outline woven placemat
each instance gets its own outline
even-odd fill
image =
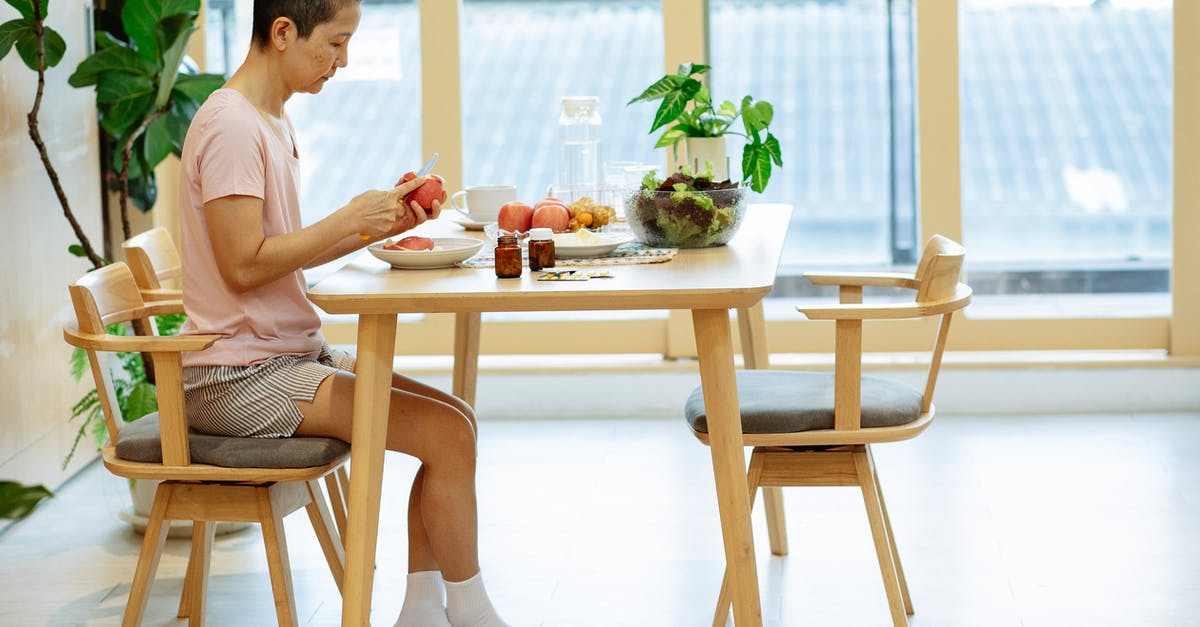
[[[659,263],[670,261],[677,253],[679,249],[650,247],[638,242],[633,242],[622,245],[605,256],[582,258],[556,258],[555,267],[572,266],[591,266],[624,265]],[[494,267],[494,249],[486,244],[477,255],[459,263],[460,267],[479,268]],[[527,251],[522,250],[523,263],[528,264]]]

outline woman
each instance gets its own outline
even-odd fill
[[[371,243],[412,229],[441,212],[437,202],[429,215],[414,203],[406,207],[401,200],[425,181],[419,177],[387,191],[366,191],[324,219],[302,228],[298,200],[298,152],[284,104],[295,93],[316,93],[348,62],[347,46],[360,21],[359,0],[255,0],[252,43],[246,59],[229,81],[206,101],[192,121],[182,152],[181,218],[184,304],[188,316],[182,333],[222,335],[209,349],[185,355],[185,397],[190,424],[201,431],[248,437],[326,436],[350,441],[354,384],[353,356],[329,348],[322,339],[317,313],[307,298],[302,269],[330,261]],[[408,510],[409,550],[408,590],[397,626],[505,626],[489,601],[479,573],[475,490],[476,430],[473,410],[465,401],[400,375],[393,376],[386,447],[418,457],[422,463],[413,483]]]

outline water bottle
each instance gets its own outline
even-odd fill
[[[560,154],[558,168],[558,186],[568,197],[568,201],[578,200],[581,196],[596,195],[602,184],[601,154],[601,118],[598,111],[598,96],[572,96],[562,98],[562,111],[559,120]]]

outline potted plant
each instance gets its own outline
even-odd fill
[[[118,18],[108,14],[111,32],[102,29],[96,36],[97,50],[81,63],[67,81],[76,88],[96,85],[96,104],[105,142],[112,149],[102,151],[102,165],[106,181],[118,193],[123,239],[133,237],[127,212],[130,199],[144,212],[152,208],[158,195],[153,169],[170,154],[180,155],[190,121],[200,106],[225,80],[221,74],[199,74],[185,57],[188,42],[195,29],[201,0],[143,0],[124,2]]]
[[[728,178],[724,137],[728,135],[742,136],[746,141],[742,153],[742,183],[748,183],[755,192],[763,192],[771,177],[772,165],[783,166],[779,141],[769,130],[773,117],[773,106],[765,101],[756,101],[749,94],[743,97],[739,105],[727,100],[716,105],[707,87],[697,77],[710,71],[710,66],[683,62],[675,74],[667,74],[645,89],[643,93],[629,101],[626,106],[639,102],[661,100],[649,133],[667,127],[657,141],[655,148],[672,146],[678,158],[678,143],[685,143],[688,164],[697,172],[706,170],[706,161],[712,163],[713,177],[719,181]],[[733,126],[740,117],[743,123],[744,133],[734,130]]]

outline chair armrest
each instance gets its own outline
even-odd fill
[[[147,302],[145,306],[145,315],[154,316],[184,313],[182,301],[177,299],[164,299]]]
[[[180,301],[180,311],[177,313],[182,313],[182,307],[181,302],[182,294],[181,290],[165,288],[157,288],[153,289],[139,289],[144,301],[151,303],[165,301]]]
[[[854,320],[877,319],[900,319],[924,317],[946,313],[963,308],[970,302],[972,291],[966,284],[959,283],[953,296],[945,299],[920,303],[872,304],[856,304],[821,306],[797,306],[797,310],[811,320]]]
[[[801,275],[815,285],[864,286],[887,287],[900,287],[912,289],[917,289],[919,285],[912,275],[898,273],[870,272],[843,274],[816,272],[807,272]]]
[[[72,328],[64,328],[64,339],[73,346],[87,350],[95,350],[109,352],[178,352],[203,350],[222,337],[219,335],[149,336],[121,336],[105,334],[92,334],[84,333]]]

